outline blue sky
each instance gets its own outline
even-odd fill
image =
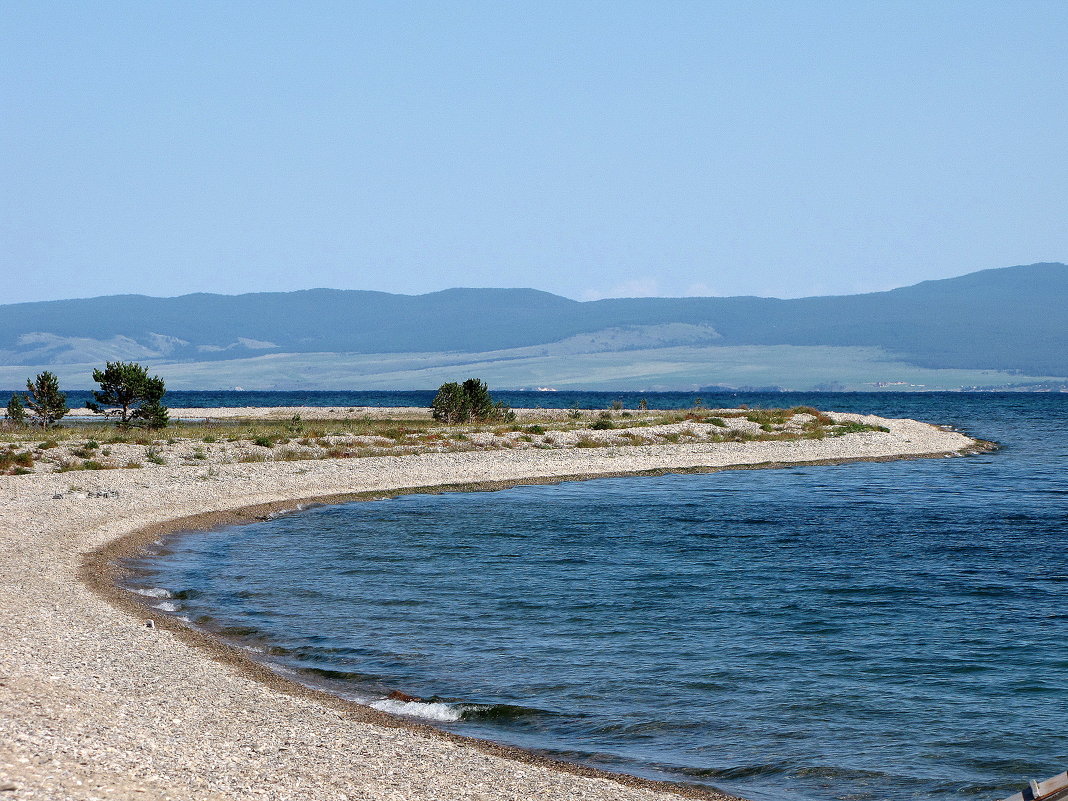
[[[0,6],[0,303],[132,292],[159,295],[333,287],[420,293],[455,286],[529,286],[580,299],[622,295],[752,294],[784,297],[879,290],[994,267],[1068,258],[1068,2],[547,2],[509,3],[35,2]]]

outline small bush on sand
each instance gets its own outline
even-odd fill
[[[593,439],[589,437],[581,437],[575,444],[575,448],[599,448],[608,447],[608,443]]]
[[[853,421],[849,421],[838,425],[832,428],[830,433],[834,436],[842,436],[847,434],[878,431],[879,432],[889,433],[889,429],[882,426],[875,426]]]
[[[595,430],[605,430],[612,429],[615,427],[608,412],[602,412],[598,419],[590,427]]]
[[[33,455],[28,452],[15,452],[13,445],[0,450],[0,474],[22,474],[30,471],[27,469],[32,467],[34,463]]]
[[[476,377],[464,381],[462,385],[452,382],[441,385],[431,405],[434,419],[449,425],[461,423],[473,420],[478,422],[495,421],[509,422],[515,420],[515,414],[504,402],[494,402],[486,384]]]

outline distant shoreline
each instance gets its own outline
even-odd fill
[[[281,794],[320,798],[363,797],[524,799],[541,796],[595,799],[650,799],[675,796],[728,799],[710,789],[643,780],[551,760],[517,749],[453,735],[356,705],[287,680],[234,649],[144,605],[116,586],[114,562],[168,532],[244,522],[307,502],[340,502],[418,492],[477,490],[599,477],[954,456],[991,447],[964,435],[915,421],[872,418],[891,429],[822,440],[637,446],[628,448],[456,452],[339,460],[210,465],[207,469],[175,465],[156,469],[79,472],[0,477],[0,551],[9,566],[0,618],[13,643],[0,658],[6,716],[0,727],[0,779],[78,797],[94,788],[150,799],[176,797],[246,798],[249,784]],[[46,766],[18,760],[40,750],[46,737],[52,761]],[[151,767],[138,779],[125,766],[132,762]],[[97,755],[87,762],[78,756],[88,749]]]

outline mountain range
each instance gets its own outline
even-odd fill
[[[558,383],[570,388],[607,386],[616,371],[620,388],[688,388],[701,385],[773,384],[797,388],[857,388],[861,385],[916,386],[915,381],[895,377],[940,378],[922,388],[984,387],[1064,381],[1068,375],[1068,266],[1055,262],[982,271],[882,292],[785,300],[759,297],[623,298],[581,302],[533,289],[454,289],[414,296],[378,292],[326,289],[237,295],[193,294],[170,298],[131,295],[0,305],[0,385],[20,385],[28,369],[50,369],[86,387],[89,368],[108,360],[134,360],[168,369],[179,385],[206,382],[195,388],[219,388],[245,383],[251,388],[428,388],[453,367],[475,368],[513,387]],[[805,360],[813,365],[811,380],[806,378]],[[580,362],[592,369],[569,370]]]

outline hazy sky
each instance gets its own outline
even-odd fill
[[[877,290],[994,267],[1068,258],[1068,3],[1062,2],[632,2],[191,2],[6,2],[0,5],[0,303],[131,292],[159,295],[330,287],[418,293],[456,286],[530,286],[581,299],[617,295],[756,294],[782,297]]]

